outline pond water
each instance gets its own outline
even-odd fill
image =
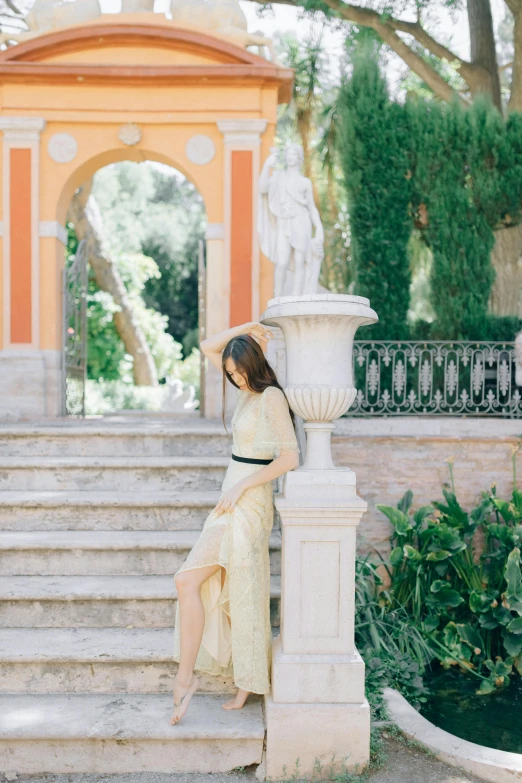
[[[427,704],[422,705],[420,712],[428,720],[438,727],[447,731],[456,736],[481,745],[501,750],[522,753],[522,677],[518,676],[512,678],[508,687],[496,691],[489,695],[477,696],[476,691],[480,685],[479,678],[467,676],[454,669],[446,670],[439,667],[425,676],[425,682],[430,691]]]

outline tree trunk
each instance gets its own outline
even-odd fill
[[[500,84],[492,17],[490,4],[490,0],[467,0],[468,19],[470,35],[470,47],[471,63],[480,67],[483,78],[478,78],[472,88],[474,96],[478,93],[486,93],[490,95],[495,106],[502,112]]]
[[[120,310],[113,315],[115,327],[125,346],[126,351],[134,358],[133,369],[135,385],[144,386],[158,386],[158,381],[156,369],[153,358],[142,331],[135,319],[133,309],[128,297],[124,284],[118,271],[111,259],[103,252],[101,215],[94,199],[90,194],[92,182],[88,182],[73,197],[69,210],[68,218],[74,225],[78,240],[86,239],[87,243],[89,261],[99,288],[110,294]]]
[[[491,254],[492,263],[496,272],[496,278],[494,282],[489,302],[489,309],[492,314],[499,316],[517,316],[522,318],[522,224],[513,227],[501,229],[495,232],[496,241]]]
[[[320,203],[315,178],[312,169],[312,157],[310,139],[311,139],[312,109],[301,109],[297,108],[297,124],[303,150],[303,171],[305,176],[311,180],[314,200],[315,203],[318,208]]]
[[[513,36],[513,42],[514,52],[511,91],[509,105],[509,111],[522,111],[522,1],[516,4],[509,4],[513,6],[514,25]]]

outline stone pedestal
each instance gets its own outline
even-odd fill
[[[354,333],[359,326],[378,320],[365,298],[326,294],[271,299],[261,321],[281,332],[285,342],[285,368],[276,368],[292,410],[303,418],[307,441],[305,463],[286,475],[283,494],[275,501],[282,525],[282,581],[280,634],[274,644],[272,660],[272,692],[265,697],[265,714],[267,725],[266,778],[273,781],[294,776],[302,778],[363,769],[369,759],[370,733],[370,712],[364,689],[364,664],[354,644],[356,530],[367,504],[356,495],[356,475],[348,468],[337,468],[332,461],[330,439],[334,421],[348,409],[357,393],[353,385],[352,350]],[[279,363],[283,345],[279,333],[272,353]]]
[[[292,775],[299,757],[299,775],[310,776],[318,763],[330,767],[333,755],[338,770],[362,768],[369,758],[370,713],[364,693],[364,664],[354,645],[354,597],[356,529],[367,504],[355,494],[355,474],[348,469],[308,470],[302,468],[287,474],[284,494],[276,503],[282,525],[282,580],[281,633],[274,643],[272,667],[272,693],[264,699],[267,724],[267,779],[277,780]]]

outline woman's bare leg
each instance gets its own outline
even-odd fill
[[[201,586],[208,578],[222,568],[219,564],[206,567],[198,568],[179,572],[175,578],[179,604],[180,638],[180,657],[178,671],[174,680],[174,710],[170,723],[175,724],[183,717],[193,694],[199,685],[199,680],[193,673],[194,666],[201,643],[204,627],[204,609],[201,597]]]
[[[228,710],[235,709],[239,709],[243,707],[246,700],[250,692],[238,688],[238,691],[234,698],[226,702],[222,705],[224,709]],[[228,617],[229,624],[231,625],[230,618]]]

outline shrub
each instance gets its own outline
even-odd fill
[[[510,500],[502,500],[497,496],[495,487],[483,494],[481,500],[469,514],[461,507],[452,488],[443,488],[444,500],[412,511],[413,494],[409,490],[396,507],[381,505],[377,506],[388,518],[393,526],[389,573],[391,584],[387,592],[388,612],[396,608],[405,611],[409,622],[414,624],[443,666],[458,666],[464,671],[476,675],[480,682],[479,693],[487,693],[508,683],[511,673],[522,673],[522,581],[521,558],[522,534],[522,495],[515,483]],[[480,531],[484,539],[483,550],[474,551],[474,535]],[[512,461],[515,469],[515,450]]]

